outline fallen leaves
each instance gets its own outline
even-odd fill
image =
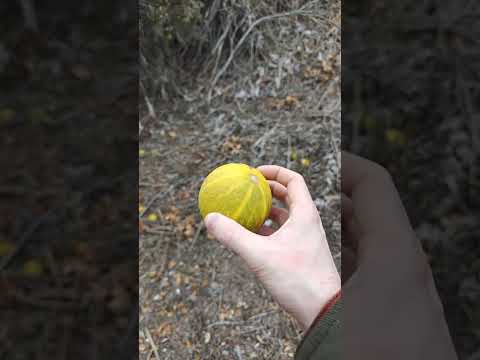
[[[189,189],[185,190],[183,190],[178,193],[178,199],[181,200],[186,200],[190,198],[191,198],[191,190]]]
[[[163,337],[169,336],[173,334],[173,329],[174,331],[173,325],[171,321],[165,321],[159,326],[155,332],[158,336]]]
[[[240,138],[236,136],[230,136],[224,143],[222,147],[223,151],[228,152],[232,154],[239,154],[242,148],[242,144],[240,142]]]
[[[234,309],[230,309],[221,307],[219,314],[219,320],[222,321],[226,320],[227,319],[231,319],[235,317],[236,315],[236,310]],[[237,312],[238,314],[238,311]]]
[[[189,215],[182,221],[177,225],[177,230],[181,233],[186,237],[188,238],[192,238],[195,233],[195,226],[196,222],[195,217],[194,215]]]
[[[311,163],[311,160],[307,158],[302,158],[301,161],[302,166],[305,167],[309,167]]]
[[[293,95],[289,95],[284,98],[270,98],[266,100],[266,105],[267,109],[276,111],[283,110],[290,111],[288,110],[293,110],[300,106],[300,101],[298,97]]]
[[[307,66],[303,71],[302,76],[304,80],[313,80],[322,83],[326,82],[330,80],[334,77],[336,72],[334,66],[336,59],[337,54],[332,54],[325,59],[320,59],[320,63],[315,66]]]
[[[51,122],[52,121],[52,117],[50,115],[45,109],[41,108],[33,108],[26,111],[26,118],[30,123],[35,124],[47,124]]]
[[[14,120],[16,116],[16,114],[15,110],[8,108],[3,108],[5,109],[0,109],[0,126],[4,125],[8,125],[12,123]]]
[[[178,222],[180,218],[180,210],[177,208],[173,206],[171,206],[169,210],[165,215],[165,220],[173,224],[179,223]]]
[[[12,252],[14,248],[13,244],[9,242],[4,240],[0,240],[0,257],[3,256],[7,255]]]
[[[40,261],[33,259],[32,259],[25,262],[22,267],[22,270],[24,274],[32,276],[36,276],[40,275],[44,272],[44,268],[42,263]]]
[[[158,215],[154,213],[150,213],[147,217],[147,220],[150,222],[154,222],[158,221]]]
[[[401,131],[396,129],[387,129],[385,132],[385,137],[387,141],[388,142],[393,145],[396,145],[401,146],[406,144],[406,138],[405,134]]]

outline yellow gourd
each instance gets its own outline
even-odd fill
[[[208,213],[217,212],[229,217],[251,231],[257,231],[265,221],[270,211],[272,204],[272,194],[268,183],[264,176],[256,169],[245,164],[233,163],[229,163],[221,166],[213,170],[206,178],[201,186],[198,198],[199,208],[201,214],[204,219]]]

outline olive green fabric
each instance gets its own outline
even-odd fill
[[[340,332],[341,328],[340,317],[342,305],[342,299],[339,299],[337,303],[325,314],[322,317],[316,325],[310,330],[297,349],[295,356],[295,360],[336,360],[340,359]]]

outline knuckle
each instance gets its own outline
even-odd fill
[[[314,204],[310,204],[312,205],[310,207],[306,209],[305,219],[310,223],[316,223],[320,222],[320,216],[316,207]]]
[[[298,181],[305,182],[305,179],[303,175],[297,172],[293,172],[294,179],[296,179]]]
[[[385,180],[390,181],[392,180],[392,177],[389,171],[383,166],[379,164],[375,163],[372,162],[371,171],[373,174],[380,178]]]

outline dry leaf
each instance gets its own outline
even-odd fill
[[[165,215],[165,219],[170,222],[174,224],[178,223],[179,219],[179,215],[180,211],[178,208],[172,206],[169,211]]]
[[[173,332],[173,327],[171,322],[167,321],[160,325],[156,332],[162,337],[171,335]]]
[[[0,240],[0,257],[3,256],[4,256],[12,252],[14,248],[13,244],[10,243],[10,242],[2,240]]]
[[[402,131],[395,129],[388,129],[385,134],[386,140],[390,143],[394,145],[405,145],[406,141],[406,137],[404,133]]]
[[[3,125],[12,123],[16,116],[16,114],[15,110],[7,108],[3,109],[0,109],[0,126]]]
[[[292,95],[288,95],[285,99],[271,98],[266,101],[266,105],[269,110],[277,110],[275,111],[284,110],[292,110],[298,106],[299,105],[299,101],[298,97]]]
[[[189,199],[191,195],[190,190],[183,190],[178,193],[178,196],[179,200],[184,200]]]
[[[24,263],[22,269],[25,274],[33,276],[37,276],[43,273],[43,265],[37,260],[31,259],[33,260],[29,260]]]
[[[309,167],[311,163],[310,159],[306,158],[302,158],[301,161],[302,166],[307,167]]]
[[[289,109],[292,109],[298,106],[299,105],[299,101],[297,97],[288,95],[290,96],[288,96],[286,97],[285,102],[285,107]]]
[[[149,220],[147,221],[153,222],[158,221],[158,216],[154,213],[150,213],[147,218]]]
[[[223,150],[231,153],[232,154],[237,154],[241,151],[242,147],[239,137],[235,136],[232,136],[227,139],[223,145]]]

